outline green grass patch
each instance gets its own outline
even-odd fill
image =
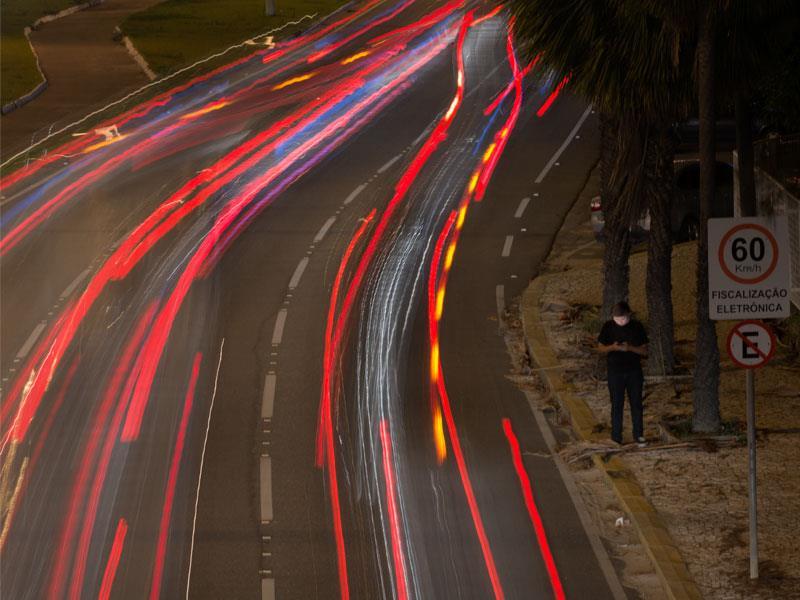
[[[273,17],[265,17],[265,0],[167,0],[129,17],[121,26],[122,31],[131,38],[136,47],[156,73],[164,75],[216,52],[308,14],[325,15],[344,4],[346,0],[276,0],[277,14]],[[286,28],[284,35],[292,34],[292,29]]]
[[[0,15],[0,103],[5,104],[31,91],[42,80],[36,67],[35,58],[24,36],[24,28],[43,16],[53,14],[76,4],[80,4],[82,0],[3,0]]]

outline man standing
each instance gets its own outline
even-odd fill
[[[628,304],[623,301],[617,303],[612,310],[612,319],[604,323],[598,338],[598,350],[607,355],[607,376],[611,402],[612,440],[619,444],[622,444],[622,426],[625,394],[627,390],[629,401],[634,439],[642,446],[646,443],[643,430],[643,409],[642,400],[644,379],[641,364],[641,357],[646,356],[648,339],[643,325],[638,321],[631,318],[631,310]]]

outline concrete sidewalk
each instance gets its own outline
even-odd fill
[[[45,24],[37,31],[31,32],[31,40],[39,56],[42,69],[48,81],[48,87],[34,100],[0,118],[0,153],[5,157],[23,149],[46,134],[49,127],[56,122],[66,123],[71,118],[79,118],[95,107],[127,90],[132,90],[149,82],[146,75],[130,56],[123,45],[113,39],[115,27],[131,14],[158,3],[161,0],[107,0],[101,4]]]

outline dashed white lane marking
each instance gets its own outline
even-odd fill
[[[70,296],[80,284],[90,273],[90,269],[88,267],[76,277],[65,289],[61,294],[59,298],[61,300],[63,300]]]
[[[591,112],[591,104],[584,112],[576,124],[567,136],[564,141],[542,170],[535,180],[535,184],[540,184],[549,171],[556,163],[561,155],[571,142],[578,131],[588,117]]]
[[[504,319],[505,306],[504,289],[504,285],[496,285],[496,300],[498,319],[498,325],[502,326]]]
[[[273,372],[268,372],[265,377],[264,386],[262,396],[262,408],[261,413],[262,419],[271,420],[273,415],[275,395],[276,391],[276,374]]]
[[[506,257],[510,256],[511,248],[513,243],[514,237],[513,235],[506,236],[504,245],[502,251],[501,256]]]
[[[414,146],[417,144],[424,138],[428,135],[428,127],[412,142],[412,146]]]
[[[288,309],[280,309],[277,315],[272,337],[272,345],[279,345],[281,342],[285,325],[286,320],[288,313]]]
[[[392,158],[379,168],[377,171],[378,174],[382,174],[386,171],[402,157],[402,154],[399,154]]]
[[[344,206],[348,204],[353,200],[365,189],[367,185],[366,183],[362,183],[353,190],[343,202]]]
[[[261,455],[259,463],[260,487],[260,512],[262,525],[273,521],[272,481],[271,476],[271,457],[268,455]]]
[[[270,578],[263,578],[261,581],[261,596],[262,600],[275,600],[275,580]]]
[[[46,327],[46,322],[44,321],[38,323],[16,355],[16,359],[24,359],[30,351]]]
[[[530,197],[524,197],[521,201],[514,215],[514,217],[518,219],[521,218],[524,212],[530,201]]]
[[[313,239],[313,243],[316,244],[322,241],[332,225],[333,225],[337,217],[333,216],[328,219],[323,225],[319,231]]]
[[[309,258],[306,256],[300,260],[291,278],[288,286],[290,290],[294,290],[299,284],[301,278],[309,262]]]

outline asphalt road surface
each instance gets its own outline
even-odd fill
[[[506,377],[511,367],[503,337],[506,301],[524,290],[597,157],[596,123],[590,109],[524,56],[507,16],[485,3],[373,0],[352,5],[302,35],[155,98],[17,170],[3,173],[0,247],[2,332],[0,367],[2,373],[0,574],[5,598],[613,598],[613,574],[602,567],[522,392]]]

